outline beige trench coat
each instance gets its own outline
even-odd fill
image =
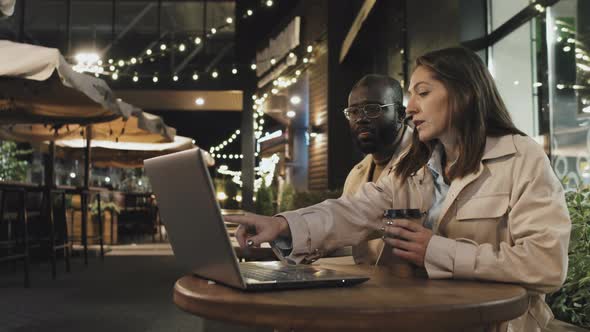
[[[559,289],[566,276],[568,247],[571,225],[562,186],[554,174],[547,157],[539,145],[527,136],[509,135],[497,138],[488,138],[479,171],[452,182],[444,202],[425,256],[425,267],[431,279],[451,278],[484,280],[517,283],[528,289],[530,294],[529,310],[523,316],[497,327],[500,331],[538,331],[552,319],[552,313],[544,301],[545,294]],[[425,212],[431,207],[434,194],[433,178],[428,169],[424,168],[402,183],[391,171],[390,176],[381,178],[377,183],[367,183],[353,196],[345,196],[306,208],[280,214],[287,219],[291,230],[293,250],[288,258],[297,262],[310,262],[337,248],[358,244],[369,239],[378,237],[382,225],[381,216],[386,208],[419,208]]]

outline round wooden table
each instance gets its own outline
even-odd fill
[[[454,331],[473,328],[480,330],[520,316],[527,310],[528,297],[524,287],[508,284],[453,280],[402,279],[394,277],[384,268],[322,264],[321,267],[372,276],[370,280],[360,285],[348,288],[325,288],[259,292],[255,293],[237,290],[193,276],[185,276],[177,281],[174,288],[174,301],[177,306],[190,313],[206,318],[248,325],[271,327],[276,329],[317,330],[378,330],[401,331]]]

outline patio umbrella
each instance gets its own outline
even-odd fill
[[[140,143],[122,142],[116,143],[111,141],[95,140],[91,142],[93,165],[100,167],[135,168],[143,167],[143,160],[158,156],[189,149],[197,147],[192,142],[191,138],[180,136],[175,136],[173,142],[169,143]],[[56,140],[57,154],[60,158],[79,158],[86,143],[84,139]],[[208,165],[213,166],[215,161],[206,151],[201,150]]]
[[[41,124],[60,125],[69,123],[86,124],[112,120],[118,117],[127,118],[132,115],[134,108],[130,105],[117,100],[108,85],[101,79],[74,71],[57,49],[3,40],[0,40],[0,124]]]
[[[144,142],[148,143],[167,142],[173,141],[176,130],[166,125],[160,117],[143,111],[137,108],[133,108],[132,116],[127,119],[120,117],[108,122],[96,123],[92,125],[93,131],[92,139],[107,140],[111,140],[115,142]],[[63,139],[77,139],[86,132],[83,125],[75,124],[68,124],[57,126],[38,124],[6,124],[0,126],[0,139],[32,143],[34,146],[46,141],[53,141]],[[126,104],[123,101],[118,103]],[[132,107],[128,103],[128,107]]]
[[[85,165],[85,177],[83,190],[87,191],[89,187],[90,153],[90,141],[93,135],[92,125],[83,129],[79,126],[100,122],[119,121],[120,129],[113,124],[107,129],[96,128],[96,136],[112,136],[116,140],[127,130],[130,123],[152,135],[149,139],[155,141],[171,141],[175,132],[172,128],[167,127],[158,116],[145,114],[139,109],[116,98],[111,90],[103,80],[74,71],[57,49],[0,40],[0,137],[5,139],[24,140],[33,143],[48,139],[53,142],[55,138],[79,135],[85,135],[87,142]],[[55,185],[53,167],[55,145],[51,143],[50,148],[50,159],[46,184],[50,188]],[[2,13],[9,13],[14,5],[4,0],[0,0]],[[86,223],[87,201],[83,195],[82,203],[83,219],[83,229]],[[86,241],[84,241],[84,261],[87,263],[87,252]]]

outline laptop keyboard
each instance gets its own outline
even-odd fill
[[[291,266],[275,268],[267,268],[260,266],[255,266],[247,264],[240,264],[240,268],[242,275],[246,278],[262,281],[275,281],[312,280],[326,275],[325,270],[317,269],[313,267],[303,266]]]

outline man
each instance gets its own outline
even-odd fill
[[[372,74],[362,77],[353,87],[348,98],[348,106],[344,111],[349,123],[355,142],[362,152],[366,154],[365,158],[352,169],[346,179],[342,195],[353,195],[365,182],[376,182],[382,176],[386,176],[393,167],[396,159],[400,156],[404,149],[411,144],[413,130],[404,123],[405,109],[402,104],[403,98],[403,92],[399,82],[394,79],[383,75]],[[357,264],[375,264],[383,246],[383,241],[376,239],[352,247],[353,258]]]

